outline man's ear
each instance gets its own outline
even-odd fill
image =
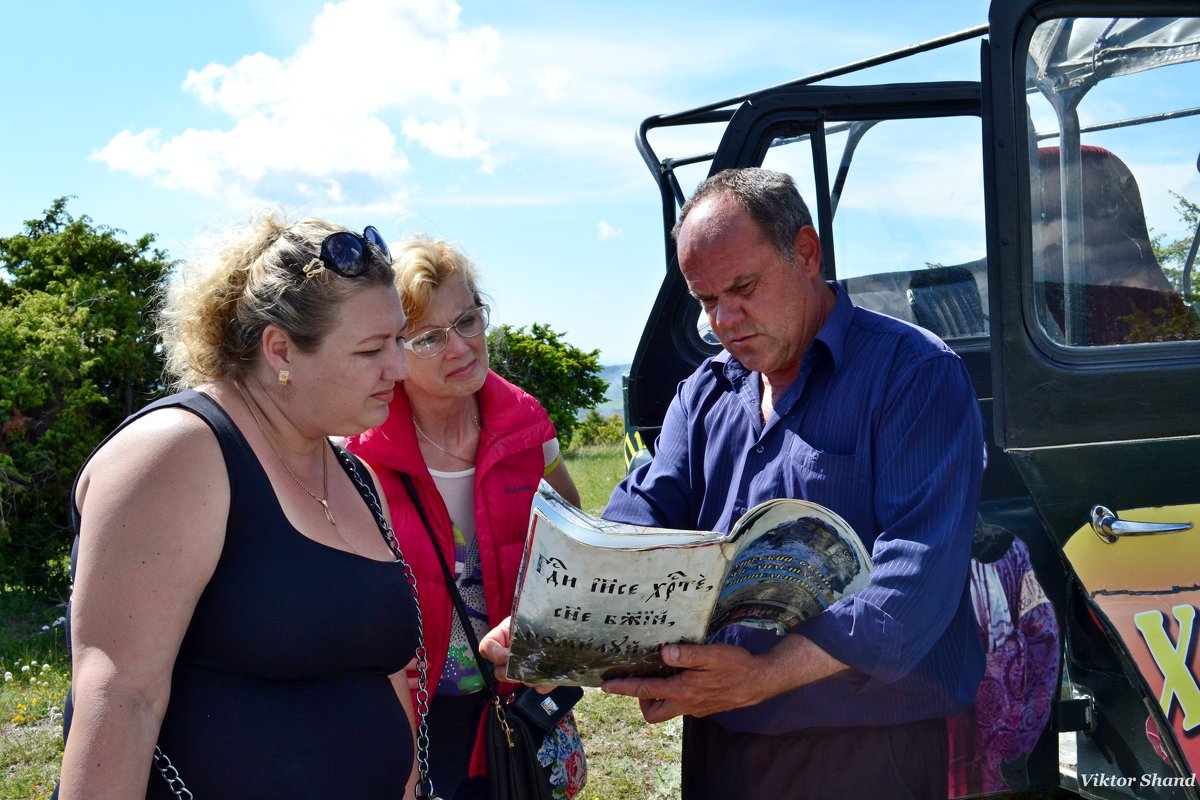
[[[819,239],[815,230],[811,225],[806,225],[799,230],[794,239],[793,244],[796,265],[808,276],[819,279],[821,275],[821,252]]]
[[[295,351],[295,345],[288,333],[275,324],[270,324],[263,331],[261,342],[261,346],[264,359],[273,372],[281,370],[290,370],[292,366],[291,357]]]

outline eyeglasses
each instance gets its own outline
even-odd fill
[[[431,358],[443,352],[449,343],[449,336],[451,329],[464,339],[476,337],[486,330],[489,320],[489,309],[486,304],[465,311],[452,325],[442,328],[437,328],[423,332],[404,342],[403,347],[411,352],[419,358]]]
[[[326,268],[343,277],[356,277],[361,275],[368,269],[367,247],[372,246],[383,256],[388,264],[393,263],[390,251],[381,234],[372,226],[367,226],[364,230],[362,236],[349,231],[340,231],[329,235],[322,242],[320,250],[320,260]]]

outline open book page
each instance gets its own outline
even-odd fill
[[[713,633],[733,624],[769,627],[783,634],[869,581],[871,562],[857,537],[844,521],[819,505],[797,500],[774,500],[753,508],[736,525],[728,538],[716,532],[656,529],[605,522],[572,508],[544,482],[534,500],[513,610],[509,678],[523,682],[594,686],[612,677],[670,674],[659,655],[662,645],[675,642],[702,642]]]
[[[512,617],[512,639],[508,678],[525,682],[597,686],[606,678],[670,673],[658,655],[664,643],[701,641],[727,564],[719,545],[725,538],[717,533],[659,530],[617,525],[594,520],[606,530],[595,531],[587,522],[594,519],[580,512],[564,515],[556,506],[562,500],[541,489],[535,498]],[[596,544],[616,540],[613,547]]]
[[[859,537],[842,518],[820,505],[797,499],[779,499],[760,504],[746,513],[735,526],[725,547],[732,562],[719,594],[707,638],[713,638],[729,624],[771,629],[782,635],[795,629],[799,623],[822,612],[838,599],[864,587],[869,582],[872,562]]]
[[[596,547],[632,550],[663,547],[680,547],[722,542],[726,540],[722,534],[705,531],[655,528],[610,521],[587,514],[569,503],[553,490],[544,480],[539,487],[532,513],[537,515],[563,535],[576,541]]]

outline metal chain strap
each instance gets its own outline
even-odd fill
[[[192,792],[188,790],[177,769],[163,751],[156,745],[154,751],[153,758],[155,766],[158,770],[174,795],[181,800],[194,800]]]
[[[369,487],[362,479],[345,451],[335,447],[339,459],[348,467],[347,471],[359,489],[373,513],[384,539],[403,569],[413,594],[418,630],[418,644],[416,650],[416,657],[418,676],[418,688],[416,694],[416,711],[418,720],[416,748],[416,755],[419,777],[416,793],[418,800],[438,800],[429,777],[429,748],[430,742],[427,719],[430,699],[427,682],[428,662],[424,639],[424,627],[418,597],[418,588],[414,573],[404,557],[390,522],[385,517],[373,486]]]

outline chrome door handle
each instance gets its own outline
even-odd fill
[[[1115,513],[1103,506],[1097,505],[1091,511],[1091,525],[1099,537],[1108,544],[1114,543],[1120,538],[1130,536],[1143,536],[1185,531],[1194,527],[1192,522],[1172,523],[1156,523],[1120,520]]]

